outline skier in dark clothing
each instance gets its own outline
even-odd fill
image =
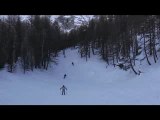
[[[65,79],[67,75],[65,73],[64,78]]]
[[[62,95],[65,95],[65,90],[67,90],[67,89],[64,85],[59,89],[62,90]]]
[[[74,65],[74,63],[72,62],[73,67]]]

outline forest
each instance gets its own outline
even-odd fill
[[[32,71],[35,69],[43,69],[47,70],[51,62],[57,64],[58,60],[56,58],[62,49],[65,58],[65,49],[70,48],[78,49],[78,53],[81,58],[85,58],[87,62],[91,55],[99,55],[108,65],[119,66],[121,69],[126,70],[131,69],[136,75],[140,75],[141,71],[137,71],[134,67],[136,66],[136,61],[142,61],[146,60],[149,66],[153,64],[149,59],[153,59],[154,63],[156,63],[159,57],[160,47],[160,15],[96,15],[93,19],[89,20],[88,24],[83,24],[80,26],[71,30],[70,32],[65,32],[62,28],[61,30],[58,21],[63,19],[58,19],[54,21],[51,20],[50,15],[30,15],[27,19],[22,21],[20,15],[8,15],[7,18],[0,19],[0,69],[7,67],[8,72],[14,73],[16,69],[17,63],[19,63],[24,73],[31,70]],[[71,25],[70,20],[64,23],[67,28],[67,25]],[[142,55],[144,54],[140,60],[138,56]]]

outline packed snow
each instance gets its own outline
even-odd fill
[[[86,59],[81,59],[79,55],[77,50],[66,49],[66,57],[63,56],[62,51],[58,58],[58,65],[52,64],[48,70],[34,70],[34,72],[28,72],[25,74],[19,69],[14,73],[8,73],[5,69],[0,71],[0,104],[3,105],[121,105],[121,104],[125,105],[132,104],[136,105],[141,104],[160,104],[160,70],[159,63],[149,66],[145,64],[141,66],[142,74],[138,76],[134,74],[132,70],[126,71],[121,70],[117,67],[109,66],[106,69],[106,63],[97,56],[92,56],[86,63]],[[67,88],[67,95],[61,95],[60,89],[64,84]],[[64,80],[64,74],[68,75]],[[73,67],[72,62],[75,62]]]

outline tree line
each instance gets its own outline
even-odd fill
[[[19,65],[23,68],[24,74],[26,70],[43,69],[47,69],[50,62],[52,62],[56,63],[56,56],[58,56],[58,52],[64,48],[64,44],[66,48],[65,38],[66,34],[62,31],[60,31],[60,29],[59,25],[57,21],[53,22],[51,22],[50,16],[30,15],[27,20],[22,21],[20,16],[18,15],[10,15],[6,17],[8,18],[2,18],[0,21],[0,68],[3,68],[5,64],[6,65],[9,72],[13,72],[16,68],[17,62],[21,64]]]
[[[108,65],[117,65],[121,68],[125,70],[132,69],[135,74],[139,75],[142,72],[134,68],[136,65],[136,61],[142,62],[143,60],[147,60],[148,66],[152,64],[150,60],[153,59],[155,63],[157,62],[158,58],[158,53],[160,50],[159,44],[160,42],[160,16],[158,15],[101,15],[96,19],[92,19],[89,23],[88,25],[84,25],[80,27],[80,28],[76,30],[72,30],[69,35],[72,36],[72,39],[76,39],[78,41],[77,44],[81,57],[85,57],[86,61],[91,56],[91,52],[94,56],[96,54],[101,56],[102,59],[105,60]],[[145,57],[139,57],[140,55]]]
[[[158,59],[158,53],[160,50],[159,44],[160,42],[160,15],[97,15],[86,24],[82,24],[79,28],[73,29],[68,33],[65,33],[60,27],[57,21],[51,22],[50,16],[31,15],[27,20],[22,21],[20,16],[16,15],[10,15],[5,19],[1,19],[0,22],[0,68],[3,68],[7,64],[8,72],[13,72],[16,67],[17,62],[21,63],[24,72],[24,74],[26,70],[43,69],[47,69],[49,64],[52,62],[56,63],[57,62],[56,58],[60,50],[62,50],[65,57],[65,48],[71,47],[78,48],[79,54],[82,58],[85,57],[86,61],[93,55],[100,55],[103,60],[109,65],[114,65],[112,66],[120,65],[121,62],[121,67],[125,70],[132,69],[135,74],[139,75],[141,72],[135,69],[136,61],[140,61],[146,60],[149,66],[152,64],[151,59],[156,63]],[[138,57],[142,54],[143,58]]]

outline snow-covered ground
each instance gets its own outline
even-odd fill
[[[144,65],[140,68],[144,72],[140,76],[136,76],[132,71],[123,71],[118,68],[110,67],[106,68],[106,63],[102,61],[96,56],[94,56],[86,62],[85,59],[81,59],[77,53],[77,50],[68,49],[66,52],[66,58],[64,58],[62,54],[58,57],[59,61],[57,66],[53,65],[48,71],[44,70],[36,70],[33,72],[28,72],[24,75],[23,72],[18,71],[14,74],[6,72],[6,70],[0,71],[0,104],[3,105],[37,105],[44,105],[48,104],[59,105],[93,105],[124,104],[160,104],[160,68],[159,63],[151,65],[153,66]],[[60,86],[61,88],[64,84],[67,88],[67,94],[64,96],[61,95]],[[63,79],[64,74],[68,74],[67,75],[66,79]],[[71,62],[74,62],[74,66],[72,66]]]

